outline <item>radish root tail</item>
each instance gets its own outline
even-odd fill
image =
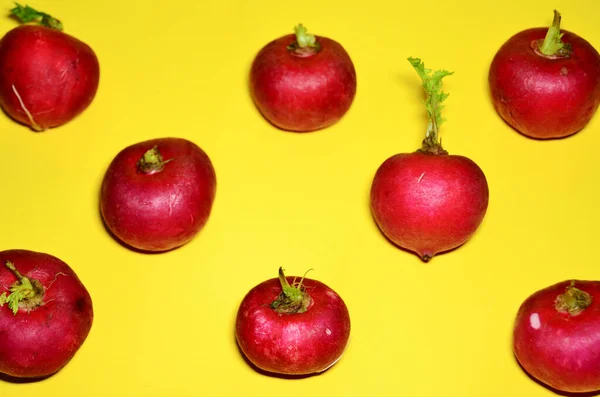
[[[39,126],[35,121],[32,115],[29,111],[25,105],[14,84],[13,83],[12,88],[12,89],[18,99],[21,106],[24,111],[30,122],[31,128],[39,132],[43,131],[44,129]]]

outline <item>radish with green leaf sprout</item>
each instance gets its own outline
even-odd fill
[[[554,19],[551,28],[534,28],[525,30],[516,34],[503,44],[494,57],[489,70],[489,83],[492,101],[497,112],[505,122],[525,136],[538,139],[561,138],[572,135],[583,129],[592,118],[600,104],[600,54],[589,42],[574,33],[560,30],[561,14],[554,10]]]
[[[474,233],[481,223],[487,210],[489,194],[486,177],[478,165],[467,157],[449,154],[443,149],[438,135],[440,126],[444,120],[441,116],[444,101],[449,95],[442,91],[442,79],[452,73],[444,70],[430,71],[418,58],[409,58],[409,61],[420,77],[427,95],[426,105],[429,121],[425,138],[422,143],[422,148],[414,152],[397,154],[390,157],[378,168],[371,186],[370,197],[371,210],[377,224],[383,233],[395,244],[418,255],[425,262],[438,253],[451,250],[465,243]]]
[[[539,381],[555,390],[571,393],[592,393],[600,391],[600,280],[565,280],[537,291],[526,298],[519,308],[514,322],[513,341],[513,349],[516,358],[526,372]]]
[[[289,375],[308,375],[322,372],[334,365],[341,357],[345,350],[349,340],[351,326],[349,312],[342,298],[324,283],[303,277],[286,277],[281,267],[278,277],[262,282],[250,290],[241,302],[236,319],[235,334],[239,347],[247,359],[258,368],[269,373]]]
[[[22,22],[27,24],[11,29],[0,41],[0,106],[12,119],[27,126],[36,131],[42,131],[65,124],[83,112],[92,102],[96,94],[99,82],[99,64],[95,53],[87,44],[63,32],[63,26],[61,22],[47,14],[37,11],[30,7],[17,4],[11,13]]]
[[[335,40],[310,34],[302,24],[296,26],[294,35],[287,35],[270,42],[261,49],[254,59],[250,73],[250,92],[253,100],[259,110],[266,119],[280,129],[297,132],[307,132],[326,128],[341,119],[351,106],[356,92],[356,74],[353,63],[345,49]]]
[[[141,251],[154,252],[167,251],[181,246],[191,241],[203,228],[209,219],[216,193],[216,173],[209,156],[195,143],[183,138],[167,137],[138,142],[128,146],[119,152],[108,166],[102,182],[100,194],[100,211],[105,224],[114,236],[128,246]]]
[[[69,362],[87,338],[93,322],[93,309],[90,295],[74,271],[63,261],[51,255],[32,251],[15,249],[0,252],[0,372],[14,378],[37,378],[46,377],[57,372]]]

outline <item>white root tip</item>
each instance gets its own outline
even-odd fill
[[[39,132],[43,131],[44,129],[39,126],[35,121],[32,115],[29,111],[25,105],[14,84],[13,83],[12,88],[12,89],[18,99],[21,106],[29,120],[31,128]]]

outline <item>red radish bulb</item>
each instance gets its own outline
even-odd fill
[[[550,29],[534,28],[520,32],[511,37],[497,52],[491,64],[489,72],[489,83],[493,105],[500,116],[513,128],[526,136],[539,139],[562,138],[576,133],[584,128],[592,118],[600,104],[600,55],[590,43],[573,33],[566,31],[560,31],[560,14],[554,10],[554,20]]]
[[[24,250],[8,250],[0,252],[0,372],[15,378],[40,378],[54,374],[69,362],[87,338],[93,322],[93,308],[89,293],[72,269],[63,261],[48,254]]]
[[[136,143],[120,151],[108,167],[102,183],[100,202],[101,214],[108,229],[122,242],[134,248],[144,251],[166,251],[183,245],[191,240],[204,226],[209,218],[216,192],[216,175],[210,159],[202,149],[192,142],[179,138],[162,138]]]
[[[429,117],[429,125],[421,149],[414,152],[397,154],[390,157],[378,168],[371,186],[370,199],[372,213],[377,224],[383,233],[395,244],[407,250],[414,252],[424,261],[428,261],[436,254],[456,248],[466,242],[474,233],[482,222],[487,209],[489,192],[485,175],[476,163],[464,156],[450,155],[442,147],[438,137],[438,129],[443,121],[441,117],[442,103],[448,95],[441,90],[442,78],[453,73],[443,70],[439,70],[431,73],[418,58],[409,58],[410,62],[421,78],[427,94],[426,105]]]
[[[324,371],[336,363],[341,357],[348,343],[350,334],[350,319],[348,309],[340,296],[326,285],[318,281],[305,278],[296,283],[296,277],[286,277],[280,267],[279,277],[265,281],[251,289],[242,301],[237,314],[235,334],[240,349],[250,362],[260,369],[271,373],[290,375],[308,375]]]
[[[253,100],[259,110],[266,119],[280,129],[297,132],[307,132],[325,128],[337,122],[350,108],[356,92],[356,75],[353,63],[345,49],[337,42],[331,39],[310,34],[302,24],[295,27],[295,35],[286,35],[269,43],[260,50],[253,62],[250,74],[250,92]]]
[[[519,308],[514,325],[513,342],[515,356],[525,371],[534,378],[556,390],[571,393],[600,392],[600,281],[567,280],[537,291],[526,299]]]
[[[80,114],[90,105],[96,94],[99,82],[99,63],[94,51],[86,44],[72,36],[62,32],[62,23],[47,14],[17,4],[12,13],[23,22],[39,21],[42,26],[24,25],[12,29],[0,41],[0,107],[13,119],[20,123],[27,125],[35,131],[42,131],[65,124]]]

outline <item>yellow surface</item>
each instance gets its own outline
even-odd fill
[[[553,393],[529,379],[517,365],[511,352],[511,328],[518,306],[531,292],[567,278],[598,279],[597,226],[600,222],[597,158],[600,141],[600,114],[578,135],[557,141],[532,141],[514,132],[494,113],[488,93],[487,72],[494,53],[507,38],[525,28],[550,25],[553,7],[563,13],[563,28],[577,33],[599,48],[598,1],[554,1],[522,0],[509,7],[502,2],[457,1],[403,2],[382,1],[344,2],[338,0],[276,1],[143,1],[40,0],[28,4],[61,18],[67,32],[90,44],[102,64],[100,88],[91,108],[71,123],[39,135],[0,114],[1,249],[24,248],[54,254],[71,265],[88,288],[94,301],[95,321],[89,337],[74,359],[59,373],[43,382],[19,384],[0,381],[0,396],[281,396],[288,393],[305,396],[549,396]],[[421,57],[428,67],[456,71],[444,81],[448,98],[441,135],[448,151],[471,157],[486,172],[491,197],[487,216],[472,241],[424,265],[416,256],[393,247],[379,232],[368,209],[369,188],[375,171],[389,155],[418,149],[426,127],[420,80],[405,58]],[[116,153],[131,143],[164,136],[179,136],[196,142],[211,156],[218,178],[216,201],[208,225],[190,244],[171,252],[149,256],[128,250],[107,235],[97,209],[99,188],[105,169]],[[258,374],[246,364],[236,346],[233,333],[236,310],[246,291],[261,281],[275,276],[280,264],[293,276],[314,267],[310,275],[333,287],[346,300],[352,319],[352,341],[342,360],[324,374],[295,381]],[[267,124],[252,104],[246,84],[253,55],[267,42],[289,32],[301,21],[313,33],[334,38],[346,48],[355,64],[359,86],[353,106],[338,125],[310,134],[285,133]],[[17,25],[8,18],[0,18],[0,35]]]

